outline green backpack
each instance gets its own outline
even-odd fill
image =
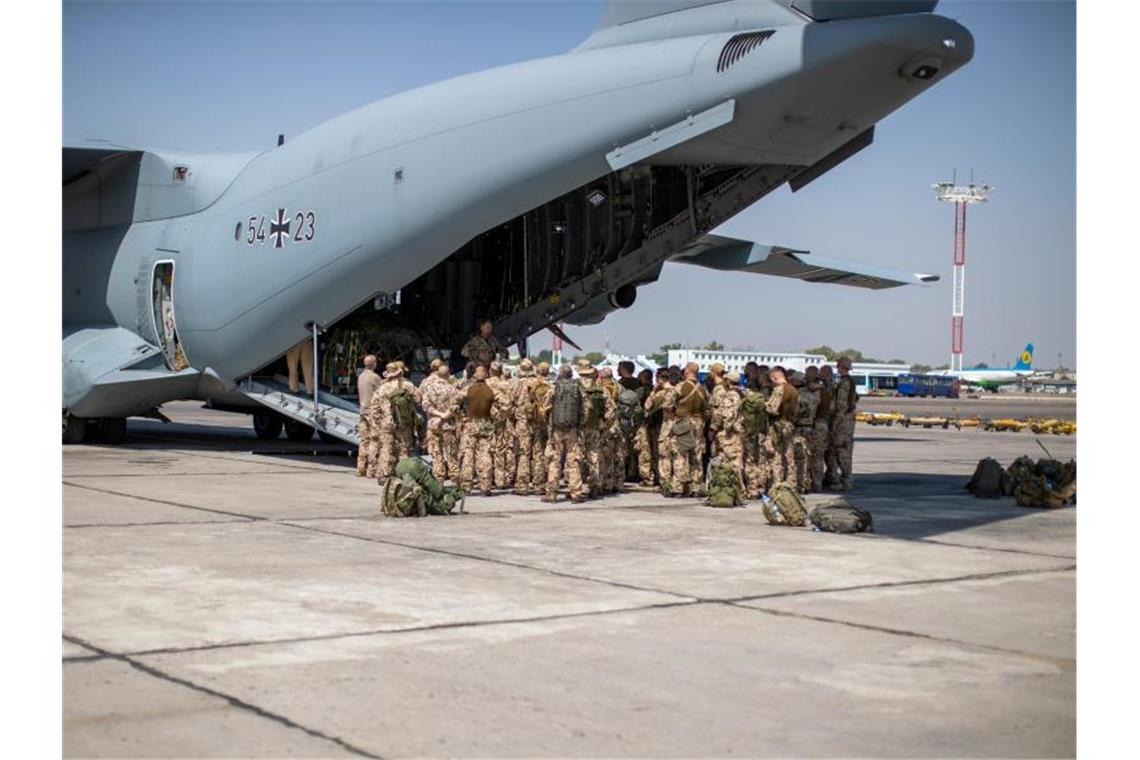
[[[767,493],[767,498],[763,499],[763,513],[768,522],[773,525],[783,525],[797,527],[804,526],[808,518],[805,502],[792,484],[786,481],[780,481],[771,486]]]
[[[600,385],[596,384],[583,388],[583,393],[588,400],[588,409],[583,422],[583,427],[589,429],[595,429],[599,427],[603,418],[605,399],[605,391]]]
[[[622,390],[618,396],[618,422],[624,434],[628,436],[633,434],[645,421],[645,414],[640,397],[636,391],[627,388]]]
[[[708,496],[706,502],[709,506],[729,508],[739,506],[743,503],[743,488],[738,475],[735,469],[730,462],[715,457],[710,461],[708,475],[706,479]]]
[[[389,397],[393,419],[397,428],[403,428],[414,427],[416,419],[416,408],[414,397],[405,388],[400,388]]]
[[[460,514],[464,512],[464,493],[457,487],[443,486],[434,476],[429,466],[419,457],[408,457],[398,462],[394,475],[386,480],[382,488],[381,510],[384,515],[396,517],[421,517],[427,515],[451,515],[458,506]]]
[[[766,400],[761,392],[749,391],[743,397],[741,404],[741,421],[745,434],[749,436],[755,436],[765,432],[768,415],[765,406]]]

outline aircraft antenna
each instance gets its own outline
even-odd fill
[[[950,371],[961,371],[963,367],[964,337],[964,306],[966,227],[966,211],[969,204],[986,202],[990,194],[995,188],[988,184],[976,185],[973,180],[973,169],[971,166],[971,180],[969,185],[961,186],[956,184],[956,168],[953,173],[954,180],[947,182],[940,182],[932,185],[938,200],[955,204],[955,219],[953,253],[954,270],[952,296],[951,333],[951,350]]]

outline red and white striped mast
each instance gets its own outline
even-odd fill
[[[954,263],[951,326],[951,350],[950,371],[961,371],[963,367],[964,339],[964,300],[965,280],[966,214],[968,204],[986,202],[994,188],[989,184],[975,185],[972,180],[968,186],[957,186],[955,177],[953,181],[937,183],[933,185],[938,201],[955,203],[955,218],[953,259]]]

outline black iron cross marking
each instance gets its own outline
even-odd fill
[[[288,238],[291,223],[286,214],[286,209],[280,208],[277,211],[275,220],[271,220],[270,231],[270,236],[274,238],[274,247],[279,248],[283,247],[283,240]]]

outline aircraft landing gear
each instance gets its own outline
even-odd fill
[[[101,418],[98,424],[98,431],[99,437],[109,444],[116,445],[122,443],[126,436],[126,418]]]
[[[279,415],[267,410],[255,412],[252,416],[255,433],[258,438],[264,440],[273,440],[279,437],[283,426],[284,420]]]
[[[294,442],[306,442],[311,440],[314,432],[314,428],[293,420],[287,419],[283,422],[287,439]]]
[[[80,444],[85,440],[87,431],[87,420],[84,418],[79,418],[69,414],[63,415],[62,440],[63,444]]]

